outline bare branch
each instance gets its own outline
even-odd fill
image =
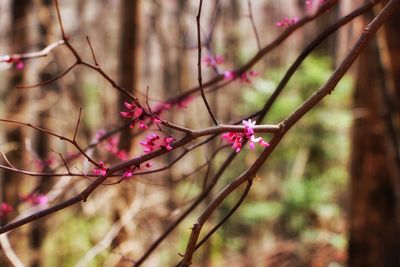
[[[211,109],[204,93],[203,85],[202,80],[202,70],[201,63],[202,51],[201,32],[200,21],[202,6],[203,0],[200,0],[199,4],[198,13],[196,17],[197,25],[197,29],[198,49],[198,64],[197,62],[198,68],[198,81],[201,94],[204,103],[210,116],[212,119],[215,125],[218,125],[219,123],[216,118]]]

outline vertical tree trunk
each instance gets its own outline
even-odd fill
[[[390,132],[392,146],[390,150],[395,161],[398,180],[400,173],[400,122],[400,38],[398,34],[398,31],[400,27],[400,22],[399,18],[400,14],[400,8],[398,5],[395,14],[385,23],[383,38],[381,38],[380,47],[384,64],[386,86],[385,97],[387,109],[387,115],[389,134]]]
[[[122,0],[120,3],[120,43],[118,65],[119,63],[119,84],[128,91],[133,94],[135,94],[135,90],[138,83],[138,77],[139,69],[138,64],[140,17],[139,6],[140,0]],[[115,222],[119,220],[125,209],[133,199],[130,189],[126,188],[121,188],[120,196],[118,200],[115,201],[121,201],[120,210],[115,209],[112,220]],[[132,138],[131,129],[127,128],[121,132],[119,147],[129,152],[132,147]],[[114,240],[112,246],[112,247],[116,247],[131,238],[123,228]],[[123,101],[131,102],[125,95],[121,94],[119,97],[117,105],[120,105],[120,110],[124,109]]]
[[[27,16],[30,0],[15,0],[10,2],[12,14],[11,17],[11,41],[9,50],[10,54],[15,53],[20,53],[26,51],[28,44],[28,37]],[[14,67],[10,68],[10,77],[7,90],[2,96],[5,101],[6,108],[9,112],[7,117],[10,118],[18,114],[24,109],[26,102],[26,93],[15,88],[16,85],[23,82],[25,74],[25,69],[19,70]],[[1,187],[1,197],[0,202],[4,201],[13,205],[18,201],[19,195],[19,190],[23,181],[21,175],[15,173],[10,171],[0,171]],[[6,143],[15,144],[15,147],[7,155],[8,159],[20,168],[24,169],[25,157],[23,150],[24,138],[24,133],[20,127],[10,127],[5,134]],[[12,243],[14,251],[22,251],[26,248],[24,242]],[[8,260],[4,257],[0,257],[0,266],[10,266]],[[24,240],[18,238],[19,232],[15,232],[13,238],[15,240]],[[0,218],[0,224],[3,225],[8,218]]]
[[[29,4],[29,0],[20,0],[11,2],[12,16],[12,25],[10,49],[11,53],[20,53],[26,50],[27,46],[27,27],[26,16]],[[4,99],[7,99],[6,105],[10,107],[6,109],[10,111],[11,117],[23,110],[25,103],[25,93],[15,88],[17,84],[22,83],[25,73],[24,69],[18,70],[13,67],[10,74],[10,79],[8,92],[5,92]],[[12,172],[4,171],[4,186],[2,192],[3,196],[2,196],[5,201],[14,202],[18,196],[18,181],[19,175]],[[23,158],[23,154],[21,145],[23,144],[23,134],[20,128],[13,128],[6,134],[7,142],[12,142],[19,145],[19,147],[7,155],[11,162],[21,163],[21,159]]]
[[[361,55],[359,59],[358,72],[354,97],[354,104],[356,117],[354,123],[352,140],[353,148],[351,160],[351,194],[350,217],[349,266],[354,267],[382,266],[389,267],[400,266],[400,258],[397,253],[400,249],[398,211],[397,186],[398,178],[394,169],[393,158],[388,151],[389,139],[386,125],[382,115],[386,108],[383,96],[383,92],[385,83],[377,44],[374,40]]]
[[[135,89],[138,83],[138,61],[139,39],[140,20],[139,13],[139,0],[121,0],[120,42],[119,69],[119,84],[133,94],[135,93]],[[120,147],[129,151],[131,147],[131,137],[130,128],[122,132],[120,142]],[[128,100],[125,95],[120,95],[119,104],[123,110],[123,102]]]
[[[43,266],[42,247],[46,234],[45,218],[31,223],[30,242],[31,253],[32,257],[30,267],[36,267]],[[42,0],[38,9],[44,10],[39,13],[39,44],[40,48],[44,48],[48,44],[49,34],[51,27],[51,21],[50,12],[52,1],[50,0]],[[41,132],[37,132],[35,135],[35,151],[42,162],[44,172],[49,172],[50,170],[48,165],[46,165],[46,160],[48,159],[49,155],[48,151],[50,151],[49,140],[49,136]],[[41,177],[36,186],[35,193],[45,193],[51,188],[53,179],[52,177]],[[48,123],[49,114],[49,110],[42,110],[38,116],[38,125],[42,128],[49,128],[49,121]],[[45,96],[46,92],[53,90],[58,85],[55,83],[37,89],[41,99]],[[40,80],[45,81],[51,79],[52,77],[51,71],[46,69],[37,74]]]

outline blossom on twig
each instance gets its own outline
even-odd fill
[[[175,139],[172,137],[168,137],[161,139],[159,135],[152,133],[146,137],[146,141],[144,141],[140,142],[141,145],[145,147],[144,150],[145,153],[148,153],[160,148],[164,147],[165,148],[168,150],[172,150],[171,144]]]
[[[259,143],[260,145],[264,147],[268,147],[269,145],[268,143],[264,141],[262,137],[255,137],[254,134],[254,128],[256,124],[256,121],[252,121],[251,119],[247,120],[243,120],[242,123],[245,127],[243,131],[244,132],[228,132],[223,134],[222,137],[223,139],[232,144],[232,148],[234,148],[236,152],[240,152],[241,148],[242,150],[242,145],[245,139],[250,139],[249,145],[251,149],[255,149],[255,143]]]
[[[104,167],[105,163],[102,161],[100,161],[99,164],[100,167],[93,170],[92,172],[96,175],[105,176],[107,173],[107,168]]]

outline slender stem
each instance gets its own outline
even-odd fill
[[[202,79],[202,75],[201,58],[202,53],[201,32],[200,21],[202,6],[203,0],[200,0],[199,4],[198,13],[196,17],[197,26],[198,54],[198,64],[197,62],[198,70],[198,81],[201,94],[204,103],[210,116],[212,119],[215,125],[218,125],[219,123],[216,118],[211,109],[205,95],[203,87]]]
[[[246,181],[253,178],[283,137],[289,130],[294,125],[318,103],[326,96],[332,92],[340,80],[348,70],[376,32],[393,12],[394,8],[399,4],[399,0],[390,0],[370,24],[365,28],[363,33],[360,37],[357,42],[339,66],[334,72],[326,83],[307,100],[286,119],[282,123],[281,132],[275,135],[270,142],[270,146],[263,151],[251,167],[238,177],[232,181],[211,201],[198,218],[194,224],[192,230],[187,246],[185,254],[179,266],[183,267],[187,267],[191,264],[192,256],[195,251],[198,238],[203,225],[209,217],[224,200],[229,195],[239,186]]]
[[[253,15],[252,8],[251,0],[247,0],[249,13],[249,17],[252,27],[254,34],[256,38],[258,49],[261,50],[261,44],[257,29],[255,23]]]

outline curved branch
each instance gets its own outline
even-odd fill
[[[209,217],[215,210],[225,199],[232,192],[239,186],[246,181],[253,178],[277,145],[290,128],[294,125],[318,103],[326,96],[332,92],[340,80],[348,70],[376,32],[393,12],[394,8],[399,4],[399,0],[391,0],[365,29],[363,33],[360,37],[357,42],[345,58],[326,83],[307,100],[286,119],[282,123],[282,131],[274,136],[271,141],[270,146],[263,151],[251,167],[231,182],[211,201],[198,218],[194,224],[192,230],[187,246],[185,254],[178,266],[187,267],[191,264],[192,256],[195,251],[198,238],[202,227]]]

